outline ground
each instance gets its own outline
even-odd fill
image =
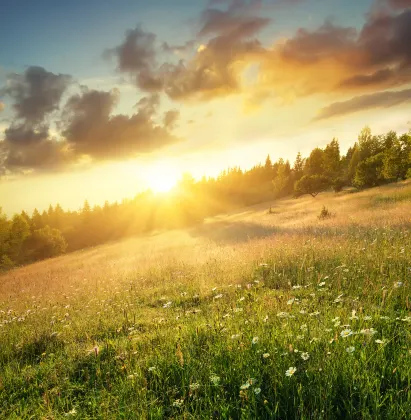
[[[290,198],[243,209],[206,220],[202,225],[190,229],[154,233],[77,252],[10,271],[0,277],[0,417],[14,419],[27,418],[159,418],[313,418],[317,419],[352,418],[408,418],[411,407],[410,285],[411,269],[411,182],[405,182],[359,192],[324,193],[315,197]],[[333,215],[321,221],[318,217],[324,205]]]

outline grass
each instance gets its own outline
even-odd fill
[[[198,418],[245,419],[407,419],[411,408],[411,304],[410,295],[411,259],[411,203],[406,201],[375,207],[375,197],[382,194],[389,197],[398,193],[397,185],[355,194],[322,194],[315,199],[283,200],[272,206],[275,214],[267,214],[268,205],[256,206],[206,221],[205,225],[191,230],[155,234],[95,248],[14,270],[0,278],[0,418],[15,419],[129,419]],[[324,204],[337,216],[320,222],[317,217]],[[402,183],[403,192],[411,193],[411,184]]]

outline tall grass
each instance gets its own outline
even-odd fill
[[[133,259],[130,268],[120,254],[109,262],[114,265],[111,271],[92,264],[86,272],[88,260],[117,250],[102,249],[61,259],[59,265],[52,261],[24,269],[24,275],[16,271],[0,279],[3,284],[0,307],[0,417],[11,419],[31,418],[126,419],[200,418],[245,419],[407,419],[411,410],[411,319],[410,314],[411,240],[408,224],[399,222],[391,226],[339,224],[338,217],[321,224],[314,215],[312,225],[278,232],[274,236],[241,243],[182,248],[149,248],[137,267]],[[53,292],[54,282],[63,283]],[[42,288],[42,280],[51,286]],[[148,247],[149,239],[140,246]],[[36,279],[36,270],[43,274]],[[69,260],[71,268],[63,266]]]

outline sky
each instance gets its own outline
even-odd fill
[[[92,205],[131,197],[148,187],[159,191],[170,189],[185,171],[197,178],[216,175],[228,167],[239,166],[245,169],[265,160],[268,153],[274,161],[282,157],[292,162],[299,151],[307,157],[312,148],[324,146],[336,136],[343,152],[354,143],[361,129],[367,124],[376,135],[391,130],[407,132],[411,127],[411,0],[211,0],[207,1],[177,0],[122,0],[52,1],[2,0],[0,19],[0,205],[7,214],[23,210],[44,209],[59,202],[64,208],[79,209],[86,198]]]

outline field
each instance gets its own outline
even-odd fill
[[[324,193],[315,198],[287,199],[260,205],[206,220],[203,225],[188,230],[159,232],[74,253],[14,270],[0,276],[0,419],[161,419],[166,418],[203,419],[408,419],[411,411],[411,233],[411,184],[407,182],[373,189],[359,193]],[[317,218],[324,204],[333,216],[323,220]]]

